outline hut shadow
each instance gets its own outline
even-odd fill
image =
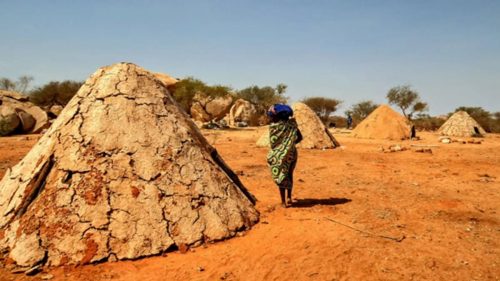
[[[317,205],[332,206],[336,205],[345,204],[350,202],[353,200],[346,198],[335,198],[319,199],[306,198],[302,199],[297,199],[293,202],[291,207],[294,208],[307,208],[312,207]]]

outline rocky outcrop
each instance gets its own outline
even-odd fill
[[[7,105],[0,105],[0,136],[10,135],[10,134],[14,133],[17,128],[18,128],[20,124],[20,120],[14,108]]]
[[[203,94],[197,94],[193,99],[193,103],[190,109],[190,112],[193,119],[197,121],[206,122],[214,120],[218,121],[224,117],[229,111],[231,107],[233,100],[231,96],[212,97],[208,97]]]
[[[248,126],[255,126],[259,125],[259,118],[260,116],[255,106],[251,103],[243,99],[238,99],[233,105],[230,110],[228,116],[228,125],[234,127],[238,127],[242,122]]]
[[[169,249],[196,246],[207,241],[216,241],[234,236],[237,231],[248,228],[258,220],[258,214],[253,204],[255,200],[215,150],[206,140],[195,125],[171,97],[166,87],[149,72],[133,64],[121,63],[99,69],[84,84],[53,124],[21,162],[7,171],[0,183],[0,252],[8,253],[8,257],[16,266],[29,267],[41,263],[50,265],[85,264],[99,261],[133,259],[161,253]]]
[[[21,131],[24,133],[40,133],[44,129],[48,128],[50,125],[47,113],[39,107],[28,101],[28,97],[21,94],[9,91],[0,90],[0,102],[1,100],[0,108],[6,106],[13,108],[18,112],[23,112],[30,115],[36,121],[34,125],[27,131]]]
[[[64,108],[63,106],[59,105],[53,105],[49,108],[48,112],[54,116],[56,117],[60,115],[60,114]]]
[[[170,76],[166,74],[160,73],[154,73],[154,76],[159,80],[166,86],[169,87],[175,85],[179,80]]]

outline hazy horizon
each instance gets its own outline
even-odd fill
[[[58,1],[3,1],[0,13],[0,25],[3,31],[0,47],[0,77],[15,79],[22,74],[35,77],[34,85],[41,85],[52,80],[84,80],[99,67],[122,61],[132,62],[152,71],[161,72],[180,78],[192,76],[211,84],[223,84],[238,89],[253,85],[274,86],[280,82],[288,85],[287,95],[295,101],[308,96],[322,96],[344,100],[344,105],[334,114],[341,115],[351,105],[365,99],[384,104],[387,91],[396,85],[409,84],[420,93],[422,100],[428,102],[431,115],[445,114],[460,106],[479,106],[491,112],[500,111],[500,1],[317,1],[311,2],[297,1]]]

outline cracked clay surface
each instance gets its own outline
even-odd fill
[[[120,63],[100,69],[89,78],[47,132],[20,163],[8,171],[0,183],[0,250],[7,252],[10,261],[21,267],[29,267],[40,263],[52,266],[67,264],[84,264],[108,260],[132,259],[161,253],[176,246],[197,246],[204,242],[230,238],[239,230],[248,228],[258,220],[258,214],[253,205],[255,199],[244,187],[212,147],[208,144],[194,124],[172,99],[165,86],[148,71],[129,63]]]

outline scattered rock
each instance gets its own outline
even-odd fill
[[[404,147],[398,144],[394,145],[390,145],[388,148],[384,148],[383,146],[380,147],[380,151],[386,153],[399,152],[408,150],[408,148],[406,147]]]
[[[64,109],[63,106],[59,105],[54,105],[50,107],[49,112],[55,116],[59,116],[63,109]]]
[[[233,100],[231,96],[213,97],[206,96],[200,93],[196,95],[193,99],[193,103],[190,109],[190,112],[193,119],[197,121],[206,122],[213,120],[218,121],[220,120],[229,113],[231,106]]]
[[[16,112],[15,108],[12,107],[7,105],[1,105],[0,108],[0,136],[4,135],[3,136],[12,134],[19,126],[21,122]]]
[[[45,274],[40,277],[42,280],[50,280],[54,278],[55,277],[51,274]]]
[[[418,148],[414,150],[415,152],[420,153],[427,153],[431,154],[433,153],[432,149],[428,148]]]
[[[42,267],[42,265],[40,264],[35,266],[34,266],[26,271],[25,274],[29,276],[31,276],[35,275],[41,271]]]
[[[447,144],[451,143],[451,139],[449,138],[445,138],[441,139],[441,142],[445,144]]]
[[[182,253],[183,254],[188,252],[189,250],[189,246],[185,244],[179,244],[178,246],[180,253]]]
[[[198,272],[202,272],[205,271],[204,267],[200,266],[197,266],[196,269]]]

